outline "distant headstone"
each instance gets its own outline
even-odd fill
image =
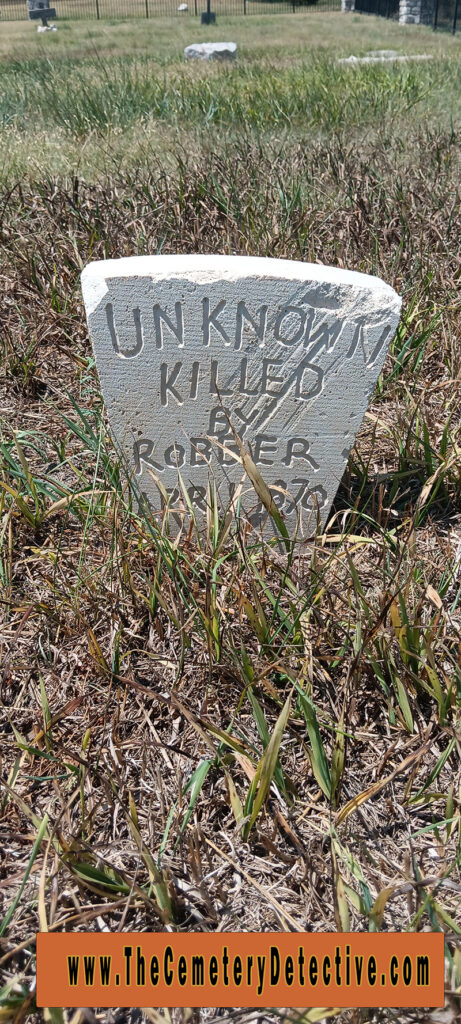
[[[318,519],[325,522],[389,345],[398,324],[401,300],[392,288],[375,277],[334,268],[291,261],[237,256],[168,255],[137,257],[89,263],[82,273],[83,296],[100,380],[113,434],[135,488],[159,512],[167,494],[171,509],[180,508],[184,486],[201,522],[206,513],[209,477],[214,478],[222,507],[226,508],[242,481],[241,506],[245,515],[256,527],[268,520],[266,512],[243,469],[240,439],[269,488],[290,530],[300,518],[300,536],[312,535]]]
[[[395,63],[413,61],[423,61],[433,59],[432,55],[424,54],[405,54],[407,55],[398,54],[393,51],[374,51],[362,57],[358,57],[351,55],[346,58],[339,58],[337,63],[355,66],[365,64],[390,63]]]
[[[366,52],[366,56],[379,58],[390,59],[398,57],[399,55],[398,51],[390,49],[383,49],[379,50],[374,50]]]
[[[235,59],[237,51],[237,44],[233,42],[207,42],[203,43],[196,43],[188,45],[183,52],[186,59],[215,60],[220,60],[222,61]]]
[[[27,0],[29,19],[34,20],[42,20],[42,27],[47,27],[48,20],[51,18],[56,17],[56,11],[54,8],[50,8],[48,0]]]

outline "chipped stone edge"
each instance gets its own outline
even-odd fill
[[[318,283],[350,286],[367,290],[375,295],[382,294],[398,314],[401,307],[401,298],[391,286],[375,276],[325,265],[273,258],[227,255],[180,255],[155,255],[126,257],[92,262],[85,267],[81,275],[81,281],[86,312],[89,317],[97,308],[107,292],[107,280],[134,277],[148,277],[157,283],[181,277],[185,280],[199,284],[214,283],[220,280],[235,281],[250,278],[258,278],[267,282],[271,280],[290,280],[301,284]]]

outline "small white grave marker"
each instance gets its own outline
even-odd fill
[[[194,43],[187,46],[184,50],[184,55],[187,60],[195,59],[208,61],[212,60],[229,61],[236,59],[237,49],[237,44],[234,42],[205,42],[201,43]]]
[[[377,278],[334,268],[291,261],[237,256],[170,255],[138,257],[90,263],[82,273],[82,289],[98,372],[113,434],[135,486],[156,512],[162,510],[161,491],[168,493],[172,510],[181,507],[181,479],[202,523],[206,514],[208,478],[214,478],[222,507],[226,508],[243,478],[242,510],[254,525],[262,524],[268,517],[242,467],[241,453],[230,423],[251,455],[291,530],[300,518],[300,537],[312,534],[318,518],[325,522],[389,345],[398,323],[401,301],[393,289]]]

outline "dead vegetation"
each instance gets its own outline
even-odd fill
[[[327,145],[279,147],[246,137],[197,161],[182,157],[173,174],[161,168],[90,186],[81,180],[16,183],[1,196],[2,467],[0,480],[1,616],[2,897],[4,904],[0,961],[6,985],[2,1020],[34,1019],[34,932],[45,927],[57,930],[443,930],[447,939],[446,1011],[341,1010],[342,1021],[455,1021],[460,1007],[461,780],[460,529],[459,140],[453,131],[420,130],[411,134],[405,153],[387,139],[380,150],[353,145],[338,133]],[[340,489],[328,529],[297,554],[264,548],[241,526],[226,537],[214,519],[199,546],[191,530],[169,536],[137,512],[121,481],[105,422],[81,304],[78,273],[87,260],[159,251],[252,253],[342,265],[381,276],[405,296],[403,320]],[[173,1015],[172,1020],[315,1020],[308,1013],[205,1010]],[[98,1021],[135,1020],[129,1012],[101,1011]]]

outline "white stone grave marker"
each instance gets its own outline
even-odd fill
[[[208,480],[214,477],[222,509],[226,509],[242,479],[241,509],[255,527],[266,521],[265,531],[276,532],[243,469],[235,430],[262,475],[291,532],[298,522],[298,537],[311,536],[319,519],[325,522],[399,318],[401,300],[392,288],[376,277],[329,267],[268,258],[204,255],[157,255],[93,262],[82,273],[83,296],[102,389],[114,438],[136,489],[156,512],[162,509],[161,491],[168,494],[171,509],[185,508],[180,489],[184,485],[202,524],[206,513]]]
[[[213,60],[224,61],[230,61],[235,60],[237,52],[237,44],[234,42],[204,42],[202,43],[194,43],[187,46],[184,50],[184,55],[187,60],[195,59],[209,61]]]

